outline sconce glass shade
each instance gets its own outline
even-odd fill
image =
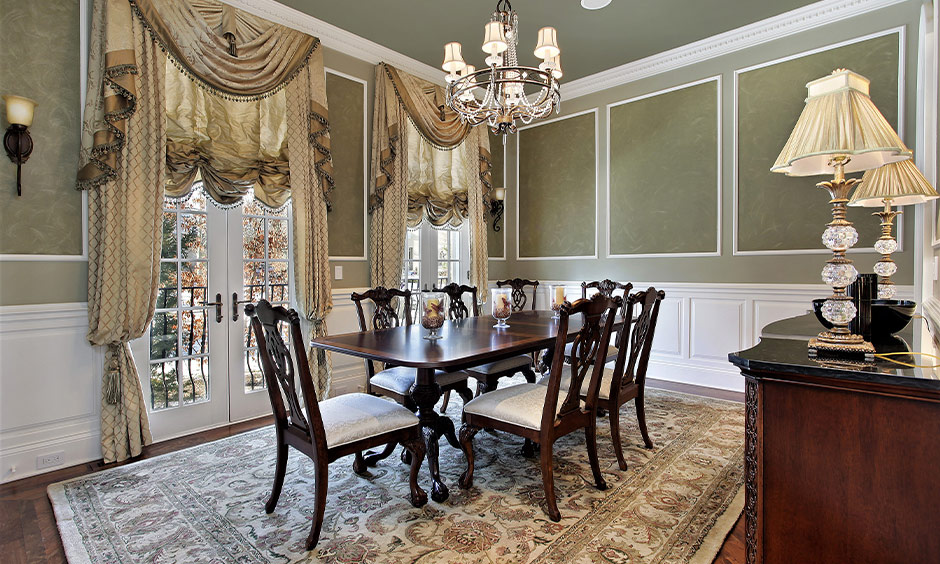
[[[542,59],[550,59],[560,54],[560,50],[557,43],[557,33],[554,27],[544,27],[539,30],[538,37],[538,42],[534,52],[535,56]]]
[[[506,190],[505,187],[498,187],[493,189],[493,200],[504,201],[505,199]]]
[[[884,200],[890,200],[891,205],[903,206],[923,203],[940,197],[911,159],[902,161],[886,165],[876,169],[867,171],[848,205],[852,206],[873,207],[884,207]]]
[[[840,155],[851,157],[844,167],[844,173],[864,171],[910,158],[911,153],[869,97],[869,79],[849,70],[839,69],[828,76],[809,82],[806,104],[787,142],[770,171],[795,176],[832,174],[831,157]]]
[[[2,97],[5,103],[7,120],[10,124],[28,127],[32,124],[33,119],[34,109],[38,103],[28,98],[14,95],[3,95]]]
[[[466,64],[463,59],[461,53],[461,44],[458,42],[453,42],[445,44],[445,55],[442,69],[448,72],[455,73],[460,71],[466,67]]]
[[[485,26],[485,35],[482,47],[484,52],[494,56],[507,50],[508,46],[505,35],[502,22],[497,21],[490,21]]]

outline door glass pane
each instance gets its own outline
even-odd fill
[[[255,302],[263,298],[273,304],[289,307],[290,293],[290,276],[289,265],[291,228],[289,219],[290,205],[276,212],[268,211],[252,199],[243,206],[243,269],[243,299]],[[249,321],[246,317],[244,328],[244,338],[245,348],[243,361],[244,387],[246,392],[262,390],[266,387]],[[285,338],[285,345],[290,342]]]
[[[404,265],[405,273],[404,271],[405,288],[414,292],[420,290],[420,269],[421,261],[420,228],[408,228],[406,236],[406,248]]]
[[[180,391],[182,387],[182,404],[200,403],[209,400],[208,369],[208,341],[207,308],[202,305],[208,295],[208,243],[206,225],[206,200],[198,189],[189,200],[183,203],[165,202],[162,225],[162,241],[160,275],[155,314],[150,329],[150,382],[151,410],[162,410],[181,406]]]

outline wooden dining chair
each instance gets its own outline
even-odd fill
[[[410,290],[389,289],[380,286],[361,293],[352,293],[351,298],[356,307],[360,331],[369,331],[382,330],[412,324],[412,294]],[[415,384],[417,372],[416,368],[386,365],[383,370],[377,371],[373,359],[364,359],[367,376],[367,393],[390,397],[413,412],[417,412],[417,406],[411,394]],[[454,389],[467,402],[473,397],[467,381],[469,375],[466,371],[449,372],[437,371],[436,379],[443,392],[448,395]],[[381,453],[370,454],[358,462],[371,467],[392,453],[396,445],[391,442]],[[371,326],[367,321],[363,302],[372,302]],[[395,300],[400,300],[396,307]]]
[[[581,287],[582,298],[587,298],[588,289],[592,288],[597,290],[597,293],[611,298],[616,290],[623,290],[623,305],[619,313],[623,316],[628,296],[633,287],[632,283],[621,283],[608,279],[600,281],[582,282]],[[607,357],[608,361],[615,358],[618,353],[616,345],[610,345],[607,352]],[[571,353],[571,349],[572,343],[567,343],[565,350],[566,359]],[[619,329],[614,335],[613,342],[618,343],[620,336]]]
[[[339,458],[387,443],[401,443],[412,454],[409,480],[410,492],[409,500],[414,507],[422,507],[427,501],[427,495],[417,483],[417,476],[427,450],[417,416],[407,409],[389,401],[363,393],[351,393],[320,401],[314,388],[297,312],[260,300],[257,305],[247,304],[244,313],[250,318],[274,416],[277,445],[276,465],[272,492],[265,505],[265,511],[270,514],[275,510],[285,478],[289,447],[293,447],[309,457],[315,465],[315,504],[310,532],[306,540],[306,549],[313,549],[318,541],[324,517],[328,484],[328,465]],[[284,343],[280,326],[287,322],[294,353]]]
[[[598,489],[606,489],[606,484],[600,471],[596,448],[596,404],[606,352],[616,312],[621,306],[622,298],[597,295],[589,299],[578,300],[573,304],[567,302],[559,309],[558,331],[547,385],[525,383],[495,390],[475,398],[464,407],[464,423],[460,430],[459,439],[467,460],[467,469],[460,478],[459,485],[463,488],[472,487],[474,470],[473,437],[482,429],[494,429],[523,437],[540,445],[540,464],[549,518],[557,522],[561,518],[555,499],[553,472],[553,443],[559,438],[579,429],[584,429],[588,455],[595,483]],[[563,351],[571,315],[583,315],[583,325],[574,340],[576,355],[569,366],[563,362]],[[560,388],[562,373],[570,368],[570,379],[576,385],[562,395]],[[582,403],[578,391],[588,375],[589,394]]]
[[[511,298],[511,304],[512,312],[518,312],[524,310],[528,302],[528,297],[525,290],[527,286],[532,286],[531,310],[536,310],[536,301],[539,281],[516,278],[496,282],[498,289],[508,285],[512,289]]]
[[[634,399],[639,428],[646,448],[654,447],[648,433],[645,410],[645,386],[647,369],[656,325],[661,303],[665,296],[664,292],[651,287],[644,291],[640,291],[628,296],[624,311],[625,321],[617,345],[618,352],[613,370],[605,370],[598,394],[598,408],[608,411],[611,435],[620,470],[626,470],[627,466],[623,453],[620,435],[620,407]],[[581,396],[586,399],[590,391],[587,385],[582,384]],[[562,388],[567,389],[569,381],[562,381]],[[630,323],[636,313],[636,320]]]

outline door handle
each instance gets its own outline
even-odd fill
[[[202,305],[205,306],[215,306],[216,314],[216,322],[221,323],[223,319],[222,307],[223,307],[222,297],[221,293],[217,293],[216,297],[214,302],[203,302]]]
[[[238,293],[233,291],[232,298],[232,321],[237,321],[239,317],[239,310],[238,305],[246,303],[251,303],[253,300],[238,300]]]

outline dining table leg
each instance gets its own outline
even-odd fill
[[[449,492],[447,487],[440,478],[439,463],[439,440],[443,435],[453,447],[459,448],[453,422],[449,417],[438,414],[433,408],[442,395],[441,389],[434,376],[434,369],[428,369],[418,368],[415,385],[411,395],[417,405],[419,418],[427,448],[427,461],[432,480],[431,497],[435,502],[443,502],[448,498]]]

